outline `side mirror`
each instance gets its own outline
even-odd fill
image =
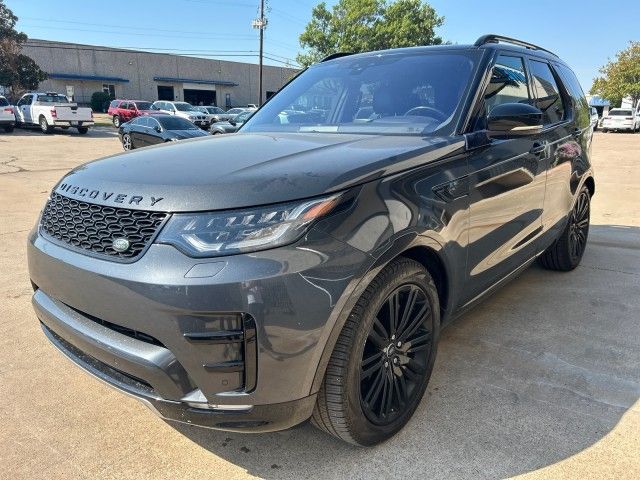
[[[531,135],[540,133],[543,130],[542,111],[535,107],[524,103],[506,103],[495,106],[488,115],[487,124],[488,135],[491,137],[510,138]]]
[[[158,125],[157,124],[154,128],[156,132],[160,133],[162,132],[162,128]]]

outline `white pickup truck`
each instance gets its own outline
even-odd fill
[[[86,134],[89,127],[94,124],[92,108],[79,107],[74,103],[70,102],[66,96],[53,92],[45,93],[26,93],[18,102],[15,109],[17,126],[39,126],[43,133],[51,133],[56,126],[65,129],[75,126],[80,134]]]

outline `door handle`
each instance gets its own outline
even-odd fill
[[[547,148],[548,144],[545,140],[544,142],[535,142],[530,150],[530,153],[534,155],[539,156],[545,152]]]

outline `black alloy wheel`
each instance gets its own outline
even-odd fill
[[[582,190],[579,195],[570,216],[569,223],[569,235],[570,253],[572,261],[579,262],[583,254],[586,246],[589,227],[590,207],[590,200],[588,191]]]
[[[586,248],[589,230],[590,218],[590,205],[591,193],[587,187],[583,186],[576,199],[574,206],[569,214],[566,226],[559,238],[540,255],[539,262],[543,267],[551,270],[564,271],[569,271],[575,269],[580,263]]]
[[[371,446],[387,440],[404,427],[413,415],[425,392],[435,360],[440,324],[439,296],[433,279],[423,265],[412,259],[400,257],[392,261],[377,274],[358,299],[343,326],[327,365],[324,377],[317,395],[316,404],[311,420],[316,427],[344,441],[361,446]]]
[[[431,308],[426,292],[416,284],[406,284],[391,292],[375,317],[364,347],[361,364],[360,381],[360,399],[363,412],[372,423],[379,425],[386,425],[394,421],[417,394],[425,373],[433,338],[430,325]]]

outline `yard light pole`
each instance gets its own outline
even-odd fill
[[[255,29],[259,29],[259,93],[258,106],[262,106],[263,78],[263,52],[264,30],[267,25],[267,20],[264,14],[264,0],[261,0],[260,3],[259,14],[259,18],[255,19],[252,23],[252,27]]]

